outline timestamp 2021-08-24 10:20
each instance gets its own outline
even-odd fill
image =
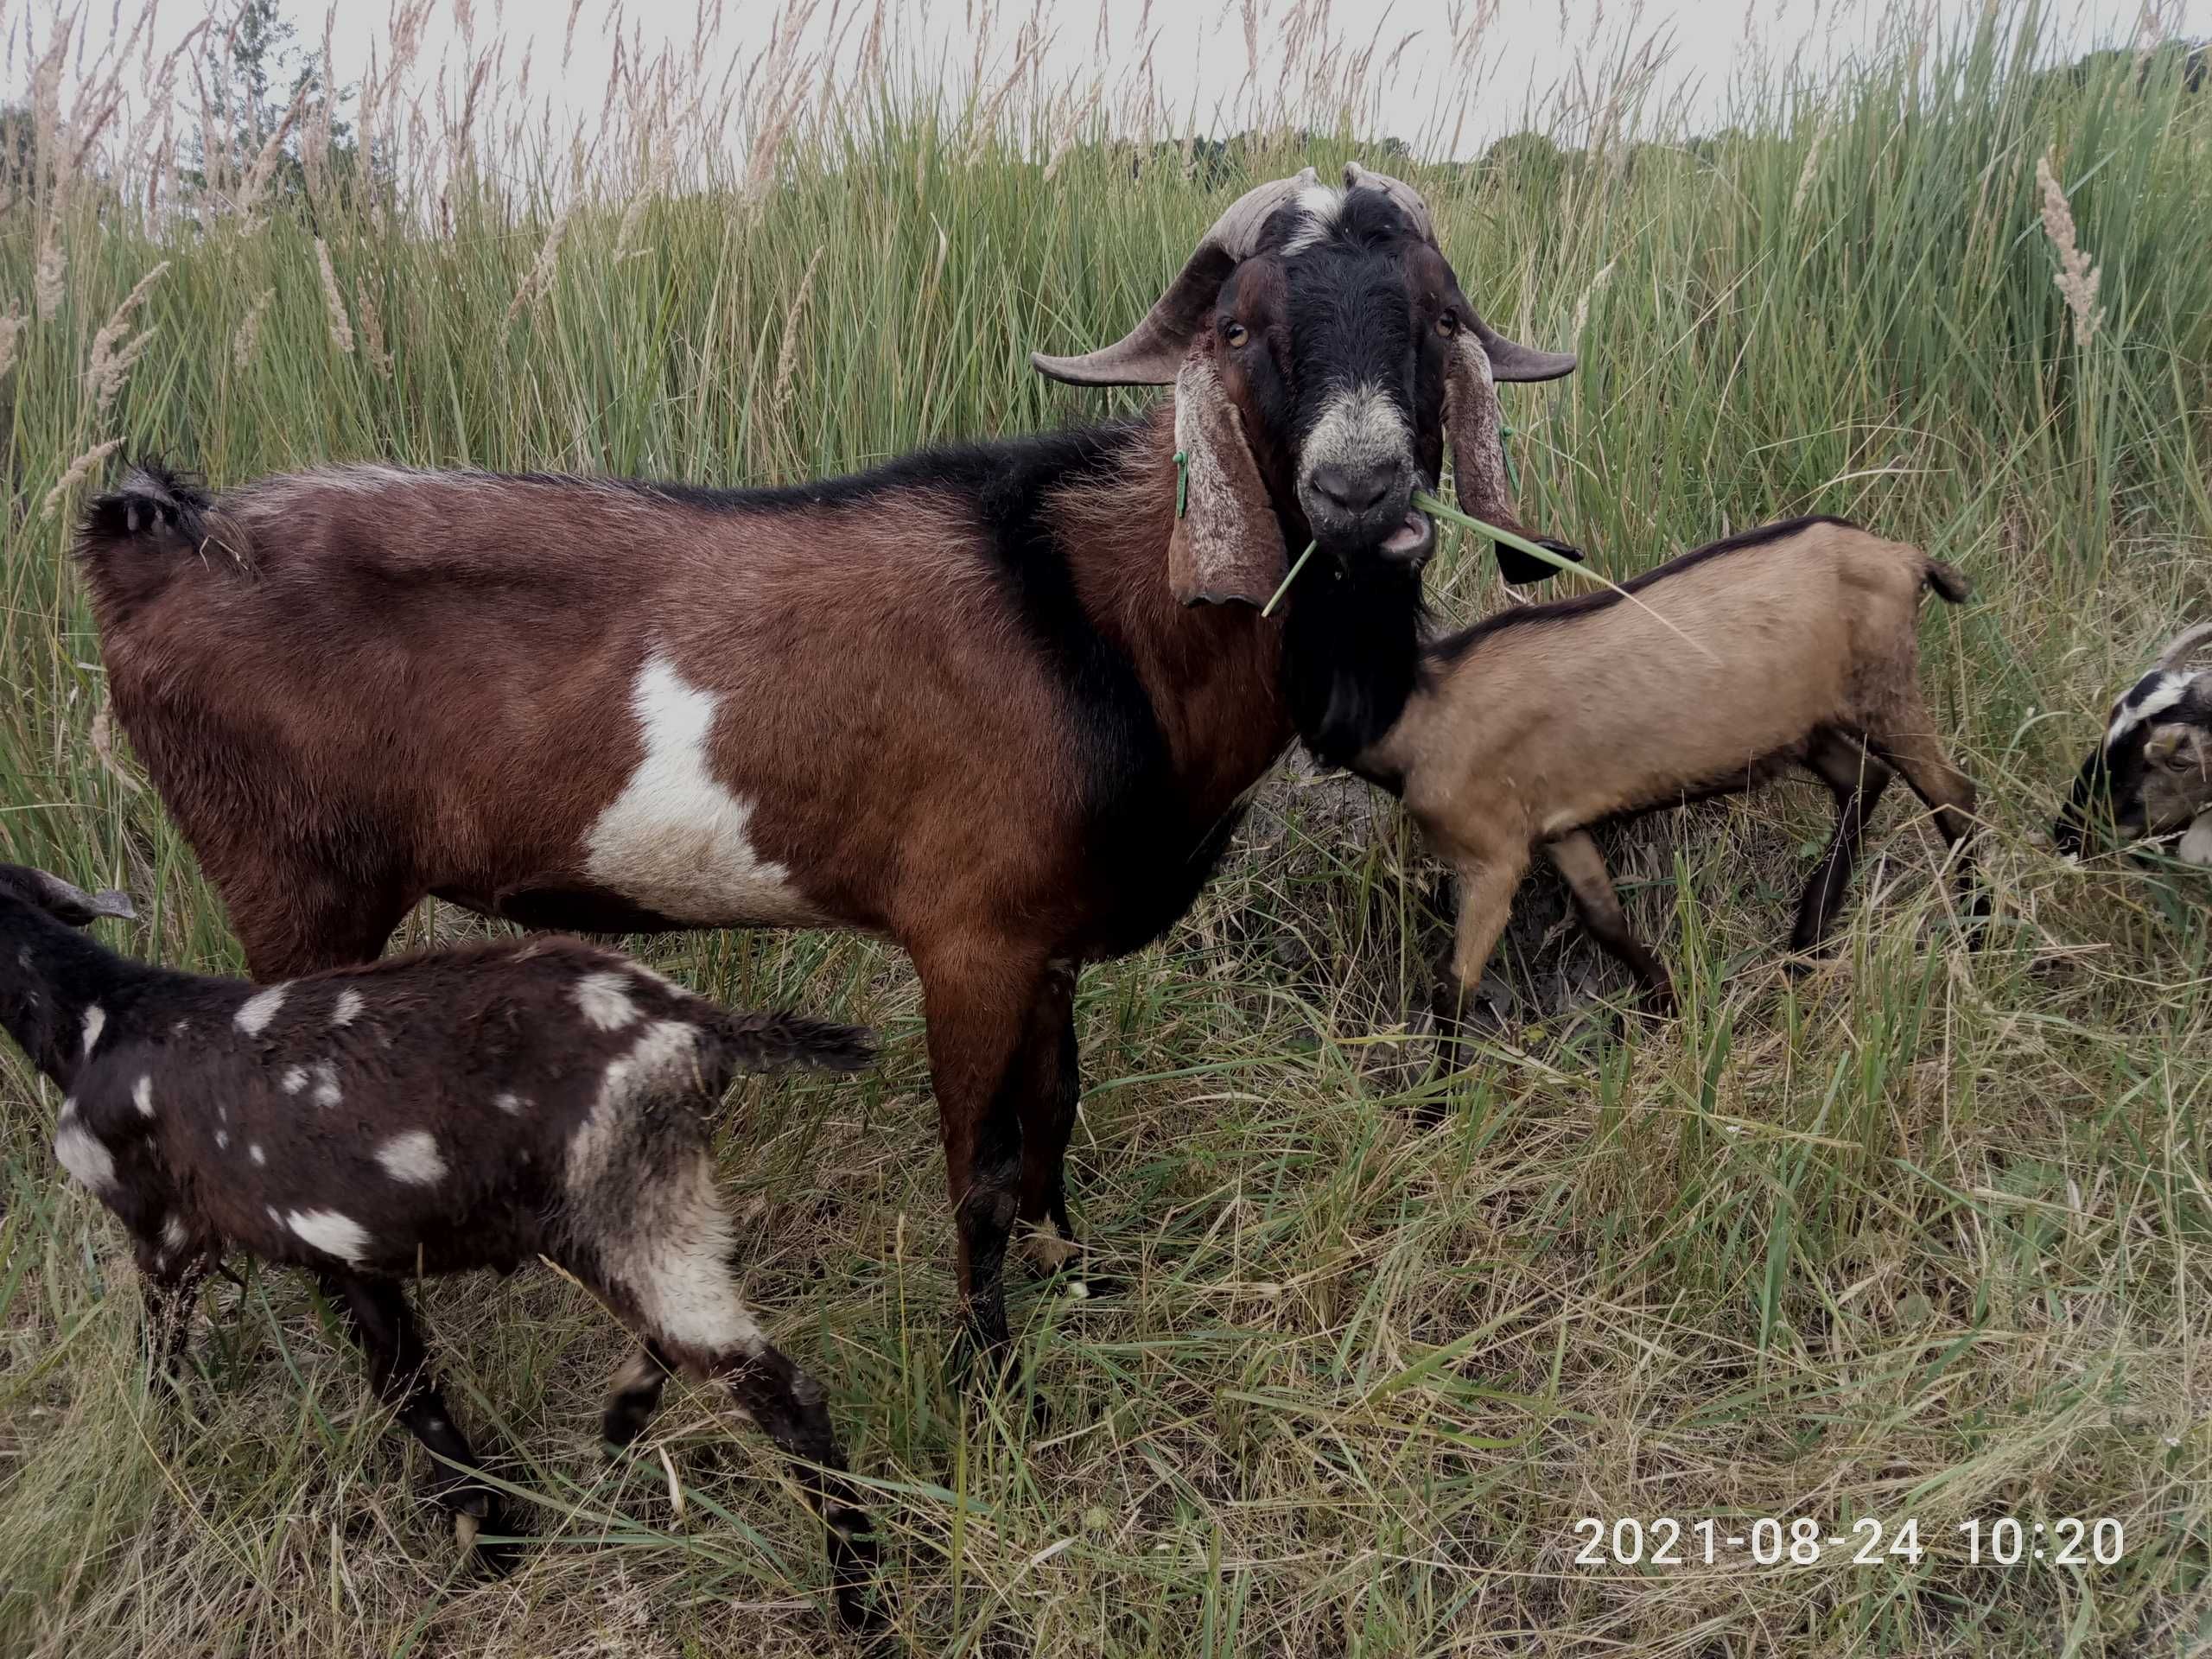
[[[1963,1552],[1967,1566],[2012,1566],[2037,1563],[2056,1567],[2090,1568],[2116,1565],[2125,1554],[2123,1523],[2116,1518],[2064,1516],[2044,1522],[2016,1517],[1971,1518],[1942,1529],[1924,1529],[1916,1518],[1893,1523],[1866,1516],[1835,1530],[1812,1516],[1687,1521],[1664,1516],[1577,1519],[1572,1529],[1579,1542],[1573,1559],[1576,1566],[1710,1566],[1739,1559],[1761,1567],[1815,1566],[1844,1554],[1856,1566],[1916,1565],[1931,1548],[1944,1548]],[[1929,1542],[1923,1532],[1942,1540],[1941,1546]]]

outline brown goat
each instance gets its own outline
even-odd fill
[[[1494,379],[1549,379],[1574,364],[1494,334],[1469,306],[1413,192],[1354,168],[1339,192],[1306,175],[1260,188],[1229,208],[1139,328],[1106,351],[1039,365],[1079,384],[1174,384],[1174,400],[1133,423],[917,455],[851,479],[760,492],[353,466],[264,480],[213,499],[149,469],[91,507],[81,543],[115,712],[227,906],[255,976],[270,979],[371,957],[425,894],[529,925],[621,930],[773,924],[866,928],[903,944],[918,968],[971,1334],[987,1349],[1006,1340],[1001,1262],[1018,1214],[1056,1256],[1072,1245],[1061,1171],[1078,1096],[1072,1008],[1077,969],[1156,939],[1192,903],[1255,785],[1295,733],[1325,760],[1347,760],[1384,732],[1413,683],[1430,522],[1408,504],[1440,474],[1448,404],[1462,499],[1506,526]],[[1309,539],[1323,550],[1274,619],[1258,612]]]
[[[469,1472],[479,1460],[447,1410],[402,1286],[408,1276],[517,1268],[543,1255],[590,1288],[642,1338],[606,1408],[606,1438],[626,1445],[646,1427],[671,1369],[713,1382],[791,1457],[824,1518],[840,1617],[867,1625],[874,1547],[833,1434],[821,1387],[768,1342],[731,1281],[731,1227],[715,1189],[709,1128],[735,1073],[801,1064],[853,1071],[869,1057],[864,1032],[785,1014],[731,1014],[612,951],[564,939],[476,945],[262,985],[176,972],[117,955],[77,931],[99,916],[131,913],[121,894],[88,895],[43,871],[0,863],[0,1025],[67,1096],[56,1128],[57,1160],[130,1230],[151,1302],[156,1379],[165,1383],[181,1363],[192,1294],[228,1251],[311,1270],[365,1350],[378,1394],[438,1462],[432,1493],[460,1518],[508,1531],[499,1495]]]
[[[1959,603],[1969,587],[1953,568],[1834,518],[1810,518],[1770,525],[1686,554],[1612,592],[1506,611],[1436,645],[1427,653],[1425,677],[1395,728],[1359,761],[1358,771],[1396,791],[1459,880],[1459,914],[1451,977],[1439,1011],[1452,1018],[1484,971],[1535,849],[1541,848],[1568,883],[1585,926],[1635,974],[1655,1009],[1673,1007],[1673,984],[1657,957],[1633,936],[1589,826],[1703,797],[1753,788],[1790,762],[1811,771],[1833,790],[1839,817],[1830,843],[1802,895],[1793,948],[1816,950],[1840,906],[1868,815],[1894,773],[1904,776],[1956,849],[1971,830],[1976,791],[1937,742],[1918,687],[1916,623],[1923,587]]]

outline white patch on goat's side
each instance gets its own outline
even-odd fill
[[[289,983],[280,983],[265,988],[247,999],[236,1012],[234,1020],[238,1029],[249,1036],[258,1036],[268,1026],[283,1005],[289,992]]]
[[[96,1003],[87,1006],[83,1015],[82,1052],[86,1057],[91,1054],[105,1027],[105,1014],[100,1006]]]
[[[2199,867],[2212,867],[2212,810],[2208,810],[2196,817],[2177,846],[2176,855],[2183,862]]]
[[[1325,241],[1343,210],[1344,193],[1326,184],[1314,183],[1300,189],[1294,202],[1306,220],[1284,243],[1281,251],[1285,257],[1292,256]]]
[[[315,1086],[311,1098],[317,1106],[327,1109],[340,1104],[342,1094],[334,1064],[326,1059],[315,1063],[313,1068]]]
[[[95,1193],[104,1194],[114,1185],[116,1171],[112,1154],[102,1141],[73,1122],[60,1127],[54,1143],[54,1152],[61,1166],[79,1183]]]
[[[249,1157],[256,1166],[264,1166],[266,1163],[266,1155],[263,1146],[257,1142],[249,1143],[248,1149]]]
[[[1303,463],[1308,477],[1316,467],[1338,466],[1356,477],[1379,467],[1410,463],[1412,434],[1405,414],[1384,389],[1363,382],[1338,394],[1328,402],[1302,447]]]
[[[334,1027],[341,1027],[350,1025],[364,1010],[364,1001],[358,990],[348,988],[340,993],[335,1002],[331,1017],[331,1023]]]
[[[229,1144],[230,1137],[227,1129],[219,1129],[214,1135],[214,1143],[218,1150],[226,1150]]]
[[[180,1019],[173,1024],[172,1033],[175,1037],[181,1039],[188,1035],[190,1032],[189,1020]]]
[[[695,1074],[696,1027],[681,1021],[662,1021],[649,1025],[627,1052],[607,1064],[593,1109],[571,1137],[567,1154],[567,1178],[572,1190],[588,1186],[605,1169],[618,1140],[630,1124],[635,1103],[651,1090],[675,1086]]]
[[[762,856],[749,837],[754,806],[730,791],[713,773],[709,747],[720,696],[685,682],[666,654],[655,652],[641,666],[631,696],[645,753],[620,795],[603,811],[584,837],[586,873],[605,887],[672,921],[719,925],[802,923],[823,919],[783,866]]]
[[[625,990],[620,975],[604,971],[588,975],[576,983],[574,994],[578,1005],[592,1025],[603,1031],[619,1030],[640,1018],[639,1009]]]
[[[283,1219],[292,1232],[312,1247],[359,1266],[368,1255],[371,1240],[364,1227],[342,1213],[329,1209],[306,1211],[292,1211]]]
[[[306,1085],[308,1075],[304,1067],[295,1065],[287,1068],[280,1081],[281,1087],[286,1094],[296,1095],[302,1091]]]
[[[152,1096],[152,1081],[149,1074],[141,1076],[132,1090],[132,1099],[137,1109],[143,1116],[150,1118],[156,1115]]]
[[[498,1109],[511,1116],[519,1116],[524,1109],[526,1103],[516,1093],[504,1090],[494,1096],[493,1103]]]
[[[396,1135],[378,1149],[377,1160],[394,1180],[414,1185],[431,1185],[443,1178],[447,1168],[433,1134],[417,1129]]]

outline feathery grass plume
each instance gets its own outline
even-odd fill
[[[2078,245],[2076,228],[2069,200],[2046,155],[2037,159],[2037,168],[2042,196],[2042,224],[2060,266],[2053,280],[2063,296],[2073,320],[2073,331],[2077,346],[2086,350],[2096,334],[2102,316],[2096,302],[2101,277],[2088,253]]]
[[[2139,79],[2151,56],[2174,31],[2182,10],[2182,0],[2145,0],[2139,10],[2132,62],[2133,72]]]
[[[0,378],[4,378],[13,365],[21,336],[28,325],[27,320],[17,307],[12,303],[8,311],[0,314]]]
[[[58,216],[50,219],[41,246],[34,283],[34,302],[36,317],[42,321],[51,321],[58,311],[64,296],[67,260],[60,243]]]
[[[61,478],[44,499],[41,514],[41,520],[50,520],[68,494],[93,470],[120,448],[124,441],[120,435],[98,445],[78,457],[65,472]]]
[[[613,261],[619,264],[632,253],[631,241],[651,200],[664,193],[671,181],[674,168],[674,152],[672,145],[664,143],[652,159],[645,179],[626,206],[619,225],[613,251]]]
[[[817,245],[806,267],[785,317],[771,405],[780,412],[791,395],[798,356],[798,321],[810,293],[826,245]]]
[[[234,366],[241,371],[249,366],[255,353],[259,332],[266,310],[273,300],[276,289],[272,285],[262,292],[252,302],[233,337],[232,355]]]
[[[1577,305],[1568,335],[1569,341],[1579,340],[1586,323],[1592,302],[1605,289],[1618,262],[1617,258],[1610,261],[1597,272],[1585,289]]]
[[[1791,203],[1790,216],[1794,219],[1802,213],[1817,174],[1829,135],[1832,123],[1832,117],[1824,113],[1808,150]]]
[[[383,379],[391,380],[394,359],[387,348],[381,324],[380,314],[375,301],[373,283],[365,281],[357,289],[357,304],[363,359]]]
[[[149,328],[126,341],[130,318],[152,285],[170,266],[166,259],[155,266],[136,284],[92,340],[85,384],[95,397],[97,416],[104,420],[129,372],[144,352],[156,331]]]
[[[332,342],[342,354],[352,355],[355,350],[354,335],[326,243],[320,236],[315,241],[323,294],[328,315]]]
[[[510,324],[550,286],[556,269],[560,248],[568,229],[574,209],[574,200],[556,219],[533,265],[517,290],[505,316]]]
[[[111,700],[104,697],[87,734],[91,747],[104,769],[129,793],[141,793],[143,785],[121,762],[115,753],[113,721]]]
[[[283,157],[283,144],[303,108],[308,88],[304,81],[248,170],[233,204],[234,213],[242,219],[250,216]]]

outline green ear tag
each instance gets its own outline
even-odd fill
[[[1501,418],[1499,431],[1502,454],[1509,487],[1517,499],[1519,489],[1516,467],[1510,447],[1510,440],[1516,435],[1515,430]]]
[[[1173,455],[1176,470],[1176,516],[1179,520],[1185,516],[1187,502],[1187,452],[1179,449]]]

